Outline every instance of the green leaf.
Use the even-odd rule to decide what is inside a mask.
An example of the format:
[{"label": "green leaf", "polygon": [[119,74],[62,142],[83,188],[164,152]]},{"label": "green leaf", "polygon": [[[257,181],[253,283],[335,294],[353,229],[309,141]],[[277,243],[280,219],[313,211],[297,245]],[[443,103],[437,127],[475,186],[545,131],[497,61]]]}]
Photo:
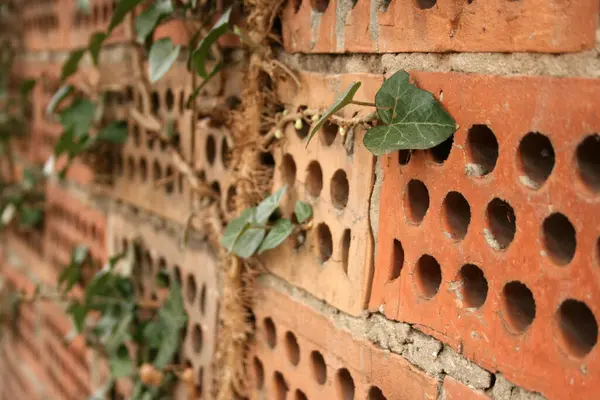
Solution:
[{"label": "green leaf", "polygon": [[21,226],[25,226],[32,227],[37,225],[42,219],[43,214],[41,209],[27,206],[23,206],[20,211],[20,217],[19,222]]},{"label": "green leaf", "polygon": [[58,105],[72,92],[73,88],[71,85],[63,85],[58,89],[56,93],[54,93],[48,104],[46,108],[46,114],[49,115],[53,114]]},{"label": "green leaf", "polygon": [[107,352],[111,353],[118,352],[122,345],[123,345],[131,339],[130,331],[133,319],[133,313],[127,312],[123,312],[121,317],[111,330],[111,334],[106,342],[105,347]]},{"label": "green leaf", "polygon": [[314,126],[308,138],[306,145],[307,147],[310,142],[315,134],[328,119],[338,111],[347,105],[350,104],[354,96],[361,85],[361,82],[353,82],[344,92],[341,96],[336,99],[335,101],[329,108],[321,117]]},{"label": "green leaf", "polygon": [[99,54],[103,43],[107,37],[106,33],[101,32],[97,32],[91,36],[89,41],[88,48],[93,61],[93,65],[98,65],[99,58]]},{"label": "green leaf", "polygon": [[443,142],[456,131],[456,123],[453,119],[436,100],[431,93],[418,88],[409,82],[409,75],[406,71],[400,70],[383,83],[376,96],[375,100],[379,117],[384,124],[370,129],[365,133],[364,144],[374,155],[380,155],[403,149],[429,149]]},{"label": "green leaf", "polygon": [[194,101],[200,92],[221,69],[223,65],[223,63],[218,63],[213,69],[207,78],[203,79],[202,83],[197,87],[189,97],[186,103],[186,108],[191,108],[191,106]]},{"label": "green leaf", "polygon": [[20,92],[21,96],[27,96],[35,86],[36,84],[36,80],[34,79],[30,79],[23,81],[20,86]]},{"label": "green leaf", "polygon": [[136,17],[135,26],[136,35],[138,43],[143,43],[156,27],[161,18],[172,13],[173,12],[173,8],[171,0],[159,0],[150,6]]},{"label": "green leaf", "polygon": [[258,254],[264,253],[262,252],[275,248],[285,241],[294,230],[294,226],[290,220],[286,219],[279,219],[272,228],[267,235],[264,240],[261,244],[258,250]]},{"label": "green leaf", "polygon": [[149,77],[151,82],[154,83],[161,79],[166,74],[173,64],[176,61],[181,49],[181,45],[174,46],[170,38],[165,38],[155,41],[153,44],[149,54]]},{"label": "green leaf", "polygon": [[89,1],[91,0],[77,0],[77,8],[85,13],[89,15],[90,13],[90,5]]},{"label": "green leaf", "polygon": [[89,248],[85,245],[82,245],[75,247],[72,252],[71,258],[72,262],[78,264],[76,265],[80,265],[88,258],[89,254]]},{"label": "green leaf", "polygon": [[115,121],[110,123],[106,126],[95,136],[96,140],[109,142],[115,144],[121,144],[125,143],[128,134],[127,123],[123,121]]},{"label": "green leaf", "polygon": [[135,371],[135,367],[134,363],[129,354],[127,347],[123,343],[117,351],[109,355],[109,368],[111,373],[111,377],[114,379],[131,376]]},{"label": "green leaf", "polygon": [[268,220],[271,215],[279,206],[280,201],[287,191],[287,185],[285,185],[279,189],[279,190],[262,201],[256,208],[255,216],[254,221],[259,225],[264,225]]},{"label": "green leaf", "polygon": [[68,59],[63,65],[61,75],[61,81],[65,80],[76,72],[78,68],[79,63],[84,55],[87,49],[78,49],[71,53]]},{"label": "green leaf", "polygon": [[30,190],[34,188],[37,182],[37,178],[35,172],[30,168],[25,168],[24,172],[23,170],[23,174],[22,187],[26,190]]},{"label": "green leaf", "polygon": [[252,256],[256,251],[259,247],[265,237],[266,233],[266,229],[261,227],[249,227],[244,230],[242,234],[240,235],[233,248],[233,252],[240,257],[244,258],[248,258]]},{"label": "green leaf", "polygon": [[309,204],[305,202],[298,200],[296,203],[294,212],[298,223],[303,223],[307,220],[311,218],[313,214],[312,206]]},{"label": "green leaf", "polygon": [[145,0],[120,0],[117,5],[113,13],[108,29],[109,35],[117,26],[121,24],[127,14],[133,10],[136,6]]},{"label": "green leaf", "polygon": [[227,226],[224,232],[220,242],[222,246],[230,252],[232,251],[235,244],[238,239],[242,233],[247,227],[253,219],[255,210],[254,208],[250,208],[243,211],[240,216],[230,221]]},{"label": "green leaf", "polygon": [[198,75],[206,79],[213,73],[206,72],[206,59],[212,45],[229,30],[229,22],[231,14],[231,7],[224,12],[208,33],[198,44],[198,45],[191,55],[191,65]]},{"label": "green leaf", "polygon": [[85,320],[88,310],[86,306],[82,304],[77,301],[73,301],[67,309],[67,314],[71,315],[73,322],[75,328],[78,333],[83,331]]},{"label": "green leaf", "polygon": [[95,104],[91,101],[87,99],[77,99],[67,108],[59,113],[59,119],[65,130],[73,130],[74,137],[77,138],[89,132],[93,121],[95,109]]},{"label": "green leaf", "polygon": [[70,129],[63,132],[56,143],[54,152],[55,156],[59,156],[63,153],[67,152],[75,146],[74,136],[73,129]]},{"label": "green leaf", "polygon": [[158,320],[162,327],[162,339],[156,356],[153,361],[153,365],[162,370],[166,365],[170,363],[173,358],[178,351],[181,337],[181,330],[186,326],[187,316],[184,307],[180,288],[178,284],[174,282],[166,300],[158,311]]}]

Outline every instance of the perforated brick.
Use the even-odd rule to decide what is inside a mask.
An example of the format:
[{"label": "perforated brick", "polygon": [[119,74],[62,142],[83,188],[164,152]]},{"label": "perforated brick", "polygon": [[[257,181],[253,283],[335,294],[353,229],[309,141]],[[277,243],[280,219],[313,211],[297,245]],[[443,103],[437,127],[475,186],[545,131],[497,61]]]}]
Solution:
[{"label": "perforated brick", "polygon": [[116,212],[110,216],[111,254],[115,254],[128,246],[134,245],[136,257],[142,270],[133,274],[139,277],[138,289],[145,297],[158,298],[164,295],[157,286],[155,277],[159,270],[164,269],[181,284],[185,309],[188,314],[188,323],[182,348],[181,362],[193,366],[198,389],[206,393],[211,393],[213,378],[211,368],[217,334],[219,302],[219,291],[217,271],[217,260],[214,254],[206,247],[180,249],[176,233],[170,232],[163,227],[154,227],[147,216],[122,215]]},{"label": "perforated brick", "polygon": [[[370,277],[372,272],[373,241],[369,231],[369,209],[370,189],[373,183],[374,158],[362,144],[362,132],[358,130],[343,137],[339,136],[336,125],[327,125],[318,132],[307,148],[306,143],[309,127],[306,122],[301,130],[296,130],[292,122],[285,128],[285,138],[274,151],[275,169],[273,189],[277,190],[285,184],[289,186],[288,194],[281,204],[283,217],[291,218],[297,199],[307,202],[313,206],[313,228],[304,235],[291,237],[275,250],[265,253],[265,265],[270,271],[348,313],[357,315],[366,307]],[[283,100],[293,112],[302,107],[325,109],[353,81],[360,80],[363,84],[355,96],[356,100],[371,101],[381,83],[381,77],[367,74],[329,75],[310,73],[301,73],[302,91],[290,86],[281,88]],[[365,112],[365,107],[348,106],[339,113],[347,118],[357,111]]]},{"label": "perforated brick", "polygon": [[576,391],[584,398],[593,398],[596,392],[595,383],[600,375],[600,350],[597,345],[600,296],[598,281],[600,222],[600,157],[600,116],[597,112],[600,86],[597,80],[530,77],[502,77],[436,73],[414,73],[415,83],[439,97],[460,126],[454,137],[429,151],[394,153],[382,158],[384,180],[381,192],[377,259],[369,309],[383,311],[388,318],[405,321],[447,343],[490,371],[499,370],[511,381],[552,398],[563,398]]},{"label": "perforated brick", "polygon": [[[106,32],[115,9],[118,2],[117,0],[89,0],[89,14],[84,12],[75,7],[70,10],[71,28],[67,34],[69,48],[76,48],[85,47],[89,44],[89,39],[95,32]],[[111,44],[125,41],[128,37],[127,19],[114,30],[104,44]]]},{"label": "perforated brick", "polygon": [[310,53],[377,52],[446,52],[451,51],[474,52],[513,52],[522,51],[558,53],[593,48],[595,43],[595,31],[597,22],[598,2],[593,0],[581,1],[576,4],[563,0],[550,3],[543,0],[503,2],[448,2],[432,0],[396,0],[376,1],[360,0],[356,1],[336,0],[296,0],[285,3],[282,18],[283,41],[286,51]]},{"label": "perforated brick", "polygon": [[437,398],[437,381],[414,367],[400,356],[379,349],[369,342],[354,339],[349,332],[338,328],[328,319],[307,306],[271,288],[256,287],[258,295],[253,310],[256,319],[257,333],[249,357],[249,364],[253,399],[280,399],[284,398],[305,399],[396,399],[400,400]]},{"label": "perforated brick", "polygon": [[75,3],[67,0],[24,0],[22,6],[23,30],[24,28],[23,38],[25,46],[30,50],[53,50],[64,48],[67,44],[67,39],[66,35],[70,25],[69,16],[68,12]]}]

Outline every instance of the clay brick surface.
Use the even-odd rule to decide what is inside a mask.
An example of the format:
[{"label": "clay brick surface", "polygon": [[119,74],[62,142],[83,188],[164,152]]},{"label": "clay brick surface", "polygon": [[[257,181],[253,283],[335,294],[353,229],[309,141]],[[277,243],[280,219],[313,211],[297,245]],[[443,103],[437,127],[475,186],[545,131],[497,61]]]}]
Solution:
[{"label": "clay brick surface", "polygon": [[[300,245],[297,238],[291,237],[281,246],[265,254],[265,264],[270,271],[348,313],[358,315],[366,306],[372,268],[373,244],[369,229],[369,210],[370,188],[373,183],[374,158],[362,144],[362,131],[357,131],[355,135],[348,134],[342,139],[334,125],[321,129],[306,148],[306,137],[302,138],[308,131],[308,124],[299,132],[291,122],[285,130],[285,140],[274,150],[275,168],[273,191],[288,183],[288,193],[281,205],[283,217],[291,218],[297,199],[307,202],[313,206],[313,228],[306,233],[305,239]],[[300,77],[303,89],[299,92],[293,86],[283,87],[281,91],[285,103],[292,112],[303,106],[313,109],[326,109],[352,81],[361,80],[363,84],[355,96],[356,100],[371,101],[381,83],[381,77],[367,74],[329,75],[310,73],[301,73]],[[345,117],[351,116],[355,111],[364,112],[365,108],[350,106],[340,111]]]},{"label": "clay brick surface", "polygon": [[566,397],[591,398],[598,392],[595,383],[600,375],[600,350],[597,345],[600,290],[598,283],[598,239],[600,235],[599,171],[598,167],[600,116],[597,112],[600,84],[596,80],[576,79],[477,76],[446,73],[414,73],[415,83],[439,97],[460,126],[453,139],[429,151],[391,154],[382,158],[384,181],[381,192],[377,258],[369,309],[383,311],[387,317],[415,324],[417,328],[442,340],[489,370],[500,370],[511,381],[555,399]]},{"label": "clay brick surface", "polygon": [[453,378],[449,376],[445,376],[443,384],[443,389],[445,396],[445,400],[489,400],[490,398],[482,392],[473,389],[467,386]]},{"label": "clay brick surface", "polygon": [[443,52],[452,51],[475,52],[562,52],[577,51],[594,47],[598,8],[598,1],[588,0],[574,4],[566,0],[562,0],[550,3],[542,0],[527,2],[449,2],[430,0],[411,1],[403,0],[394,0],[383,2],[361,0],[353,2],[338,0],[322,1],[299,0],[286,2],[282,18],[283,38],[286,51],[310,53],[377,52]]},{"label": "clay brick surface", "polygon": [[347,399],[391,399],[404,400],[437,398],[437,381],[411,365],[402,357],[379,349],[369,342],[354,339],[350,333],[337,327],[328,319],[307,306],[273,289],[259,286],[255,289],[258,294],[253,310],[256,319],[257,331],[256,338],[250,353],[249,365],[255,399],[279,399],[283,398],[312,399],[342,398]]}]

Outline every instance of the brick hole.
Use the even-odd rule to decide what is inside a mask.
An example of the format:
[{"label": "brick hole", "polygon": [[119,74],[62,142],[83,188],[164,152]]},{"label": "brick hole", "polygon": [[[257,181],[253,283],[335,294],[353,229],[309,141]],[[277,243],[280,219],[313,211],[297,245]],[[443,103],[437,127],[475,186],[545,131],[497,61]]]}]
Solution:
[{"label": "brick hole", "polygon": [[381,12],[387,12],[389,8],[389,6],[391,2],[391,0],[380,0],[380,6],[379,8]]},{"label": "brick hole", "polygon": [[135,179],[135,162],[132,156],[130,156],[128,157],[127,166],[128,174],[128,178],[132,180]]},{"label": "brick hole", "polygon": [[231,156],[229,147],[228,142],[226,137],[222,137],[221,148],[221,162],[224,168],[228,169],[230,165],[231,160]]},{"label": "brick hole", "polygon": [[[115,157],[116,168],[116,172],[118,176],[123,176],[124,172],[124,165],[123,158],[121,154],[117,154]],[[133,165],[133,168],[135,168],[135,162]]]},{"label": "brick hole", "polygon": [[203,341],[203,334],[201,326],[199,324],[195,324],[193,330],[192,343],[194,352],[199,353],[202,351]]},{"label": "brick hole", "polygon": [[203,283],[201,288],[200,295],[200,302],[199,300],[200,311],[202,315],[205,315],[206,307],[206,295],[207,289],[206,284]]},{"label": "brick hole", "polygon": [[343,169],[338,169],[334,174],[331,181],[330,186],[332,204],[338,209],[342,209],[346,207],[348,201],[349,191],[349,184],[346,173]]},{"label": "brick hole", "polygon": [[168,110],[170,111],[173,109],[175,102],[173,91],[169,88],[166,93],[165,96],[165,103]]},{"label": "brick hole", "polygon": [[174,269],[174,270],[175,279],[177,283],[181,288],[182,282],[182,277],[181,270],[179,266],[175,266]]},{"label": "brick hole", "polygon": [[180,173],[178,173],[177,176],[178,176],[177,180],[178,184],[178,191],[181,195],[183,193],[184,187],[184,175]]},{"label": "brick hole", "polygon": [[309,194],[314,197],[318,197],[319,196],[323,186],[323,176],[320,164],[316,161],[312,161],[308,166],[307,170],[306,183],[306,188]]},{"label": "brick hole", "polygon": [[236,201],[237,191],[236,186],[233,185],[228,188],[227,192],[226,205],[228,211],[231,212],[235,211],[236,207]]},{"label": "brick hole", "polygon": [[297,400],[308,400],[307,396],[299,389],[296,389],[294,399]]},{"label": "brick hole", "polygon": [[355,386],[354,381],[350,373],[346,368],[342,368],[337,372],[336,377],[336,391],[339,399],[346,400],[353,400],[355,392]]},{"label": "brick hole", "polygon": [[196,384],[196,395],[200,398],[202,398],[203,393],[204,371],[203,367],[199,367],[198,374]]},{"label": "brick hole", "polygon": [[469,130],[467,136],[467,153],[469,160],[466,170],[467,175],[474,176],[483,176],[489,174],[494,170],[497,160],[499,152],[497,139],[491,129],[485,125],[473,125]]},{"label": "brick hole", "polygon": [[127,86],[126,89],[126,99],[128,103],[129,103],[133,102],[134,98],[134,90],[132,86]]},{"label": "brick hole", "polygon": [[486,215],[486,227],[484,231],[484,235],[487,242],[491,247],[497,250],[506,249],[510,244],[513,241],[516,230],[516,217],[513,208],[506,202],[495,197],[487,206]]},{"label": "brick hole", "polygon": [[423,298],[430,299],[434,297],[438,293],[442,279],[441,269],[440,265],[436,259],[430,255],[427,254],[420,257],[417,263],[414,277],[417,288]]},{"label": "brick hole", "polygon": [[413,179],[408,184],[405,191],[404,202],[404,206],[407,217],[413,223],[418,224],[422,222],[426,214],[430,204],[430,200],[428,190],[424,183],[419,180]]},{"label": "brick hole", "polygon": [[215,182],[212,182],[210,186],[211,186],[212,190],[220,196],[221,194],[221,190],[220,185],[218,181],[213,181]]},{"label": "brick hole", "polygon": [[172,146],[173,147],[179,151],[181,151],[181,135],[179,132],[175,132],[172,136],[170,140],[170,142]]},{"label": "brick hole", "polygon": [[138,146],[138,148],[141,144],[141,135],[140,130],[138,125],[133,125],[133,138],[135,146]]},{"label": "brick hole", "polygon": [[576,233],[574,227],[566,216],[560,213],[554,213],[545,219],[542,226],[543,242],[545,248],[552,261],[559,265],[565,265],[569,263],[574,256],[576,249]]},{"label": "brick hole", "polygon": [[142,158],[140,161],[140,175],[142,182],[145,182],[147,180],[148,174],[148,170],[147,163],[145,158]]},{"label": "brick hole", "polygon": [[391,281],[399,278],[404,264],[405,255],[403,247],[400,241],[395,238],[393,243],[392,258],[392,263],[390,272],[388,280]]},{"label": "brick hole", "polygon": [[518,333],[524,332],[534,320],[536,313],[536,307],[534,298],[530,289],[524,284],[518,281],[513,281],[506,284],[503,289],[503,304],[505,311],[505,321],[509,326],[509,328]]},{"label": "brick hole", "polygon": [[320,136],[322,141],[325,146],[330,146],[334,142],[338,132],[339,126],[336,124],[327,121],[326,120],[321,129],[321,134]]},{"label": "brick hole", "polygon": [[519,145],[518,156],[518,166],[524,175],[520,179],[523,184],[529,187],[537,189],[547,180],[553,169],[555,164],[555,154],[551,142],[547,136],[537,132],[530,132],[522,139]]},{"label": "brick hole", "polygon": [[443,164],[448,158],[452,149],[454,137],[454,134],[447,139],[445,141],[430,149],[429,152],[434,162],[438,164]]},{"label": "brick hole", "polygon": [[216,142],[213,136],[212,135],[208,135],[206,143],[206,158],[209,164],[213,165],[216,158]]},{"label": "brick hole", "polygon": [[159,181],[161,178],[162,180],[162,169],[158,161],[155,161],[153,164],[153,178],[154,182]]},{"label": "brick hole", "polygon": [[398,160],[400,165],[406,165],[409,163],[411,156],[411,151],[409,150],[399,150],[398,153]]},{"label": "brick hole", "polygon": [[255,356],[253,360],[254,375],[256,380],[256,387],[261,390],[264,386],[264,368],[262,362]]},{"label": "brick hole", "polygon": [[333,252],[333,248],[332,237],[329,227],[324,223],[320,223],[317,227],[317,234],[319,254],[319,258],[321,262],[326,262],[331,256]]},{"label": "brick hole", "polygon": [[350,251],[351,239],[351,230],[349,229],[345,229],[342,238],[341,242],[342,256],[342,266],[345,273],[348,274],[349,255]]},{"label": "brick hole", "polygon": [[300,349],[296,337],[292,332],[288,331],[285,336],[285,344],[286,354],[289,360],[292,365],[297,366],[300,360]]},{"label": "brick hole", "polygon": [[167,268],[167,264],[165,258],[161,256],[160,258],[159,256],[157,273],[165,272]]},{"label": "brick hole", "polygon": [[600,237],[598,237],[596,241],[595,252],[596,260],[597,264],[599,264],[600,266]]},{"label": "brick hole", "polygon": [[265,333],[266,341],[270,348],[275,348],[277,341],[276,329],[275,325],[273,321],[270,317],[268,317],[263,320],[263,326]]},{"label": "brick hole", "polygon": [[326,382],[327,376],[327,370],[324,358],[320,352],[315,350],[315,351],[311,352],[310,361],[311,359],[311,368],[313,376],[316,382],[323,386]]},{"label": "brick hole", "polygon": [[187,278],[186,291],[187,300],[191,303],[195,302],[195,298],[197,293],[197,289],[196,282],[193,275],[192,274],[188,274]]},{"label": "brick hole", "polygon": [[97,5],[96,4],[93,8],[92,13],[92,24],[96,25],[98,23],[99,19],[99,9]]},{"label": "brick hole", "polygon": [[329,0],[311,0],[311,5],[313,9],[317,12],[321,13],[325,12],[328,7],[329,3]]},{"label": "brick hole", "polygon": [[274,380],[275,400],[285,400],[287,396],[287,392],[289,391],[289,386],[284,377],[282,373],[278,371],[275,371],[274,376]]},{"label": "brick hole", "polygon": [[170,195],[174,192],[175,186],[176,177],[174,176],[174,172],[173,168],[169,165],[167,168],[166,172],[166,176],[167,178],[168,176],[169,180],[165,185],[165,190],[168,195]]},{"label": "brick hole", "polygon": [[[302,125],[301,129],[296,129],[294,128],[298,137],[298,138],[303,139],[307,137],[310,129],[310,125],[302,118],[301,119]],[[305,106],[299,106],[297,112],[302,112],[306,110],[308,108]],[[313,0],[311,0],[312,3]]]},{"label": "brick hole", "polygon": [[459,290],[465,307],[478,309],[485,303],[488,292],[488,283],[482,270],[477,266],[473,264],[466,264],[459,271],[456,281],[460,283]]},{"label": "brick hole", "polygon": [[467,233],[471,218],[470,205],[461,193],[453,191],[448,193],[443,201],[442,214],[442,225],[445,232],[450,238],[458,241],[464,239]]},{"label": "brick hole", "polygon": [[437,0],[417,0],[416,3],[418,8],[421,9],[428,9],[433,8],[436,4]]},{"label": "brick hole", "polygon": [[294,12],[297,13],[298,13],[299,10],[301,6],[302,2],[302,0],[294,0]]},{"label": "brick hole", "polygon": [[369,390],[367,400],[386,400],[386,398],[383,393],[381,389],[375,386],[372,386]]},{"label": "brick hole", "polygon": [[586,137],[578,146],[576,152],[576,158],[579,176],[588,189],[596,193],[600,192],[600,134],[593,134]]},{"label": "brick hole", "polygon": [[295,184],[296,178],[296,174],[297,168],[293,156],[287,153],[282,157],[281,171],[282,179],[290,188]]},{"label": "brick hole", "polygon": [[598,335],[598,325],[593,313],[586,304],[578,300],[568,299],[562,303],[557,312],[558,325],[560,329],[561,338],[567,350],[573,355],[577,357],[583,357],[589,353],[597,343]]}]

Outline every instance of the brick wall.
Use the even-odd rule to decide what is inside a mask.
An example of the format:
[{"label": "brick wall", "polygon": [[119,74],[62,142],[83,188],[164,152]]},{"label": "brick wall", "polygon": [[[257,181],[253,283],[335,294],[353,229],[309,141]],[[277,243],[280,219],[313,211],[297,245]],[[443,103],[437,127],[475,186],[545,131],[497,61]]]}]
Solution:
[{"label": "brick wall", "polygon": [[[450,139],[430,150],[372,156],[362,144],[363,128],[341,137],[333,124],[325,125],[306,149],[307,123],[299,130],[288,124],[282,141],[263,160],[273,174],[273,191],[287,183],[290,189],[281,206],[282,215],[291,216],[296,199],[310,203],[314,211],[313,228],[299,241],[292,238],[259,259],[265,269],[252,290],[256,298],[251,308],[255,330],[247,356],[250,399],[438,399],[443,400],[594,399],[600,390],[600,349],[597,344],[600,300],[600,40],[598,0],[514,1],[288,0],[280,13],[282,44],[275,56],[297,73],[300,90],[291,79],[279,86],[277,96],[290,109],[327,107],[353,80],[363,82],[355,100],[371,101],[384,79],[405,68],[418,86],[433,93],[460,126]],[[31,290],[36,281],[54,282],[73,245],[87,244],[99,264],[115,251],[135,245],[141,268],[136,273],[138,288],[148,298],[162,297],[151,275],[162,268],[174,272],[182,284],[189,321],[179,359],[194,369],[200,397],[210,399],[215,391],[214,357],[218,342],[223,292],[218,250],[197,238],[181,253],[178,240],[191,210],[204,206],[181,177],[158,187],[153,181],[173,174],[172,159],[164,148],[130,118],[129,137],[121,153],[109,155],[106,182],[82,163],[75,163],[65,183],[47,182],[46,219],[42,231],[4,235],[2,268],[11,285]],[[235,146],[227,125],[213,115],[194,116],[182,105],[192,80],[182,60],[144,96],[133,85],[129,54],[123,49],[128,33],[120,28],[102,53],[101,82],[123,84],[110,97],[107,111],[112,118],[126,117],[130,105],[157,115],[174,114],[177,124],[176,138],[185,160],[195,167],[198,177],[221,193],[218,205],[225,216],[235,216],[236,174],[230,163]],[[7,332],[2,348],[0,392],[3,398],[81,398],[99,386],[107,369],[77,340],[68,345],[61,339],[71,328],[59,306],[26,307],[16,327]],[[116,1],[93,1],[90,17],[77,12],[74,0],[32,1],[24,15],[26,52],[20,56],[18,74],[44,79],[34,91],[30,146],[22,149],[22,163],[43,162],[51,152],[61,127],[43,113],[68,51],[86,44],[91,33],[105,28]],[[228,66],[201,94],[202,101],[222,103],[243,96],[244,65]],[[179,24],[169,24],[155,34],[185,44],[188,36]],[[339,114],[348,118],[365,109],[348,105]]]}]

